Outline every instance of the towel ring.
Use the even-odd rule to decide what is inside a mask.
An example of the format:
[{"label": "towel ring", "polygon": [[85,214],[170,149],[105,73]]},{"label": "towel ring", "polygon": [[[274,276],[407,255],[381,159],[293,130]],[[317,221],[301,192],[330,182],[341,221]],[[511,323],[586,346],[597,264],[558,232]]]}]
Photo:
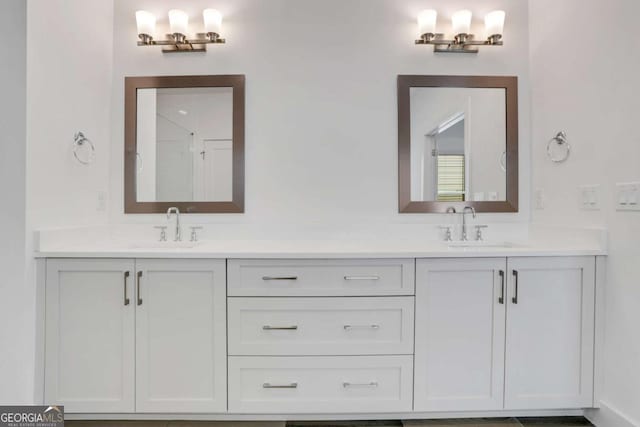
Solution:
[{"label": "towel ring", "polygon": [[[547,147],[547,155],[552,162],[557,163],[561,163],[565,162],[569,158],[571,150],[571,146],[568,142],[566,132],[561,131],[553,138],[548,142]],[[561,150],[556,150],[559,148]]]},{"label": "towel ring", "polygon": [[[74,136],[74,145],[73,152],[74,156],[78,162],[84,165],[88,165],[94,162],[95,156],[95,147],[91,140],[90,140],[84,136],[83,132],[77,132]],[[80,149],[84,147],[86,152],[88,148],[88,155],[84,156],[79,154]]]}]

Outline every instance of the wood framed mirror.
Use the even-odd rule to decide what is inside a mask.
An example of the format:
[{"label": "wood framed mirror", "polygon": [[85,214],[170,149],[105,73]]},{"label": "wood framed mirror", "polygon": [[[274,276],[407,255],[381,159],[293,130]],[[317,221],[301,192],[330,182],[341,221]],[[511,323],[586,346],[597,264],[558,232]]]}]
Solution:
[{"label": "wood framed mirror", "polygon": [[245,127],[245,75],[212,75],[199,76],[125,77],[125,214],[165,213],[169,207],[178,207],[182,213],[244,213],[244,149]]},{"label": "wood framed mirror", "polygon": [[474,76],[441,76],[399,75],[398,80],[398,144],[399,166],[399,213],[444,213],[452,206],[459,212],[466,206],[471,206],[478,212],[518,212],[518,77]]}]

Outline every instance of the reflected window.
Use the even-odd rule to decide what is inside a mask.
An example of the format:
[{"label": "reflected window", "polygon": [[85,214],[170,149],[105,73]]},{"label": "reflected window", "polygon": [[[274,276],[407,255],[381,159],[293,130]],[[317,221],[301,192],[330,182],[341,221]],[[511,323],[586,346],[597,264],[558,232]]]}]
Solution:
[{"label": "reflected window", "polygon": [[441,201],[456,202],[465,201],[465,160],[464,155],[439,155],[437,161],[437,201]]}]

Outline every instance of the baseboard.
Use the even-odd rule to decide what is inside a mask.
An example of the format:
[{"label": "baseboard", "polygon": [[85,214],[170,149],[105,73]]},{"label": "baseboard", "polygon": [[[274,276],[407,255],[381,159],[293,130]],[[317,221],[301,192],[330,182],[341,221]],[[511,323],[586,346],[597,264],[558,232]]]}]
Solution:
[{"label": "baseboard", "polygon": [[434,412],[426,413],[414,412],[390,413],[314,414],[235,414],[231,413],[213,414],[178,414],[174,413],[158,414],[145,414],[141,413],[133,414],[89,414],[65,413],[65,420],[174,420],[197,421],[329,421],[388,420],[436,419],[449,418],[484,418],[525,417],[545,417],[584,416],[584,411],[580,409],[573,410],[524,410],[502,411],[452,412]]},{"label": "baseboard", "polygon": [[640,427],[640,423],[634,421],[607,403],[602,401],[600,409],[589,409],[585,411],[585,417],[597,427]]}]

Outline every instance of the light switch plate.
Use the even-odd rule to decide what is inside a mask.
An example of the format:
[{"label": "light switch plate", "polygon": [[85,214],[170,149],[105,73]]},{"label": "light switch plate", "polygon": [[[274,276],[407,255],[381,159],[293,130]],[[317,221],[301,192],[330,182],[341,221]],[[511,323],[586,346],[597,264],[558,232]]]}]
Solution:
[{"label": "light switch plate", "polygon": [[617,183],[616,186],[616,198],[615,196],[616,209],[620,211],[640,211],[640,182],[631,182],[629,183]]},{"label": "light switch plate", "polygon": [[580,192],[579,196],[580,198],[581,208],[584,210],[596,211],[601,209],[601,202],[600,185],[586,185],[579,188]]}]

